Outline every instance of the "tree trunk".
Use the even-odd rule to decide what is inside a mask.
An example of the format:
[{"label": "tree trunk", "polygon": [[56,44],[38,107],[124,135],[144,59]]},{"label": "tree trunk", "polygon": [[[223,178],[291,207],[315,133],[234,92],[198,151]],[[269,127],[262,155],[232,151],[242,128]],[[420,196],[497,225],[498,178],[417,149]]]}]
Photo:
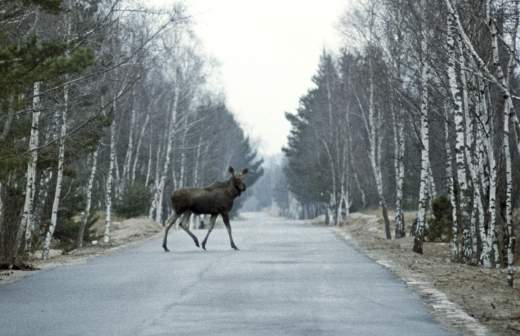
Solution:
[{"label": "tree trunk", "polygon": [[[148,114],[147,112],[144,123],[142,126],[140,134],[137,143],[135,156],[132,168],[131,176],[130,178],[131,182],[134,182],[136,177],[136,172],[139,159],[139,156],[142,143],[145,134],[150,118],[149,112]],[[146,185],[147,187],[147,182]]]},{"label": "tree trunk", "polygon": [[92,155],[92,165],[87,187],[86,198],[87,196],[86,202],[86,206],[81,220],[77,242],[77,248],[83,248],[84,235],[87,224],[90,214],[92,199],[92,194],[97,168],[99,148],[100,146],[98,145],[95,151]]},{"label": "tree trunk", "polygon": [[134,99],[132,99],[131,114],[129,128],[128,142],[127,149],[125,156],[125,160],[123,166],[123,171],[122,178],[120,182],[120,189],[125,191],[128,185],[128,182],[131,178],[131,174],[132,172],[131,167],[133,159],[134,147],[134,131],[136,120],[135,97],[134,92],[132,95]]},{"label": "tree trunk", "polygon": [[155,217],[156,212],[157,208],[159,194],[158,192],[159,188],[160,172],[160,160],[162,152],[162,148],[163,144],[162,144],[164,136],[160,136],[160,138],[157,146],[156,159],[155,169],[154,190],[152,202],[149,213],[149,219],[153,220]]},{"label": "tree trunk", "polygon": [[463,255],[460,257],[471,258],[472,247],[470,243],[471,242],[470,223],[470,218],[468,210],[469,200],[468,201],[469,193],[466,172],[466,165],[464,152],[465,150],[465,133],[464,112],[462,109],[462,93],[457,82],[456,67],[455,68],[456,56],[453,22],[453,18],[450,14],[448,17],[448,35],[447,44],[449,53],[447,74],[448,73],[449,84],[454,103],[454,113],[456,137],[455,150],[455,154],[457,177],[457,188],[459,204],[459,214],[457,219],[460,223],[463,233]]},{"label": "tree trunk", "polygon": [[[493,63],[497,72],[497,79],[504,88],[505,92],[504,117],[503,134],[504,132],[503,145],[506,172],[506,191],[505,208],[506,226],[508,238],[507,249],[507,261],[508,269],[507,282],[512,288],[514,280],[514,250],[515,240],[512,223],[512,191],[513,186],[511,154],[510,149],[510,128],[511,118],[516,119],[516,114],[512,98],[509,92],[510,85],[509,82],[509,76],[505,76],[500,62],[498,40],[498,32],[495,19],[491,17],[491,10],[489,2],[487,4],[487,17],[489,24],[491,35]],[[508,70],[513,70],[513,62],[516,62],[513,49],[509,56]],[[512,37],[516,40],[516,32],[514,32]]]},{"label": "tree trunk", "polygon": [[[421,113],[421,168],[419,194],[419,204],[416,222],[416,227],[414,235],[414,240],[413,251],[422,254],[425,229],[427,224],[426,221],[426,213],[428,202],[428,187],[431,177],[430,170],[429,147],[429,121],[428,117],[429,101],[429,66],[426,60],[426,56],[428,49],[427,33],[426,28],[422,27],[421,52],[421,105],[420,109]],[[421,5],[424,10],[426,10],[426,1],[422,0]]]},{"label": "tree trunk", "polygon": [[402,205],[404,178],[404,163],[405,141],[403,120],[400,118],[404,118],[404,114],[400,112],[399,118],[394,118],[394,144],[395,156],[394,160],[396,197],[395,202],[395,238],[397,239],[405,237],[405,228],[404,213]]},{"label": "tree trunk", "polygon": [[59,143],[58,165],[56,183],[51,215],[51,222],[46,235],[42,253],[42,259],[46,260],[49,256],[50,247],[54,232],[57,224],[59,207],[60,204],[61,192],[63,181],[63,177],[65,154],[65,144],[67,132],[67,116],[69,105],[69,89],[68,85],[65,85],[64,90],[64,106],[61,117],[61,127]]},{"label": "tree trunk", "polygon": [[[18,258],[17,234],[20,227],[20,220],[22,214],[20,210],[23,206],[24,198],[19,189],[8,184],[0,182],[0,268],[6,268],[10,269],[20,264]],[[5,180],[9,181],[13,181],[14,179],[8,176]]]},{"label": "tree trunk", "polygon": [[512,168],[512,164],[509,140],[510,127],[509,126],[511,113],[515,113],[512,106],[511,107],[507,101],[504,108],[505,119],[504,117],[504,141],[503,145],[504,149],[504,154],[506,169],[506,188],[505,211],[507,234],[508,238],[507,249],[507,265],[508,269],[507,276],[507,282],[509,286],[513,287],[514,277],[514,250],[515,240],[512,222],[512,191],[513,187]]},{"label": "tree trunk", "polygon": [[105,244],[109,244],[111,240],[112,211],[113,184],[114,172],[116,160],[116,132],[117,126],[116,121],[117,101],[117,97],[114,95],[112,105],[113,103],[112,120],[110,130],[110,141],[109,168],[107,174],[106,186],[105,193],[105,227],[103,241]]},{"label": "tree trunk", "polygon": [[174,89],[173,102],[170,114],[169,126],[166,147],[165,159],[159,184],[157,192],[158,194],[156,206],[156,212],[155,221],[158,223],[162,223],[163,219],[163,202],[166,180],[170,166],[174,135],[174,129],[177,119],[177,113],[179,94],[179,88],[177,84],[176,84]]},{"label": "tree trunk", "polygon": [[145,180],[145,185],[148,189],[149,184],[151,171],[152,159],[152,146],[150,143],[149,148],[149,156],[148,160],[147,169]]},{"label": "tree trunk", "polygon": [[39,126],[41,110],[40,97],[40,90],[41,82],[35,82],[33,86],[33,103],[32,120],[29,144],[29,149],[31,153],[31,158],[28,163],[27,168],[26,178],[25,199],[22,219],[19,231],[19,238],[17,243],[20,247],[22,234],[25,233],[25,245],[23,250],[27,252],[31,250],[31,246],[34,227],[34,201],[36,181],[36,174],[38,157],[39,137]]},{"label": "tree trunk", "polygon": [[380,142],[378,139],[378,132],[377,127],[379,123],[376,120],[376,115],[374,99],[374,90],[372,62],[371,56],[368,57],[369,67],[369,97],[368,122],[370,126],[369,129],[369,143],[370,147],[369,156],[376,184],[379,200],[379,204],[382,209],[382,213],[384,221],[385,234],[387,239],[391,239],[390,224],[388,217],[386,202],[384,196],[381,168],[378,161],[378,149]]},{"label": "tree trunk", "polygon": [[201,162],[200,164],[201,158],[201,157],[202,135],[200,133],[197,141],[197,145],[195,157],[195,163],[193,171],[193,186],[198,186],[199,184],[199,177],[200,173],[199,171],[201,167]]},{"label": "tree trunk", "polygon": [[496,240],[496,220],[497,166],[494,150],[495,146],[494,142],[495,134],[494,115],[487,107],[486,96],[486,91],[483,83],[479,80],[480,92],[480,119],[485,121],[483,124],[484,149],[488,164],[488,175],[484,174],[483,179],[487,179],[488,183],[488,187],[483,189],[489,189],[488,200],[488,207],[487,211],[489,216],[487,231],[482,238],[482,250],[480,262],[484,267],[489,268],[493,267],[494,258],[498,256],[498,251],[494,247]]},{"label": "tree trunk", "polygon": [[180,188],[184,187],[186,178],[186,172],[185,174],[186,168],[186,140],[188,132],[188,118],[184,116],[184,129],[182,139],[182,145],[180,159],[180,170],[179,174],[178,187]]},{"label": "tree trunk", "polygon": [[448,109],[449,108],[445,107],[445,119],[444,123],[445,133],[445,141],[446,163],[446,185],[448,196],[449,201],[452,209],[452,238],[450,243],[451,259],[453,261],[459,261],[460,256],[459,239],[459,233],[457,215],[457,209],[456,198],[454,188],[454,183],[452,161],[453,160],[452,156],[450,139],[449,132],[449,116]]}]

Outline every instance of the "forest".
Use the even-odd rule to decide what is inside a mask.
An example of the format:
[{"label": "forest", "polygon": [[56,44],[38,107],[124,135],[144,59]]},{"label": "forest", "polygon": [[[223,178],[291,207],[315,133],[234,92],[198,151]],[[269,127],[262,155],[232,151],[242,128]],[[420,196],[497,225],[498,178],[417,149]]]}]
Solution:
[{"label": "forest", "polygon": [[[247,335],[284,334],[291,335],[520,335],[520,249],[515,245],[520,223],[520,0],[310,0],[306,1],[122,0],[0,0],[0,306],[0,335],[99,335],[202,334]],[[339,38],[335,43],[330,43],[333,27]]]},{"label": "forest", "polygon": [[177,3],[168,10],[152,10],[137,2],[114,0],[18,0],[0,2],[0,268],[23,268],[27,254],[40,250],[42,259],[48,258],[50,249],[58,243],[72,248],[82,247],[89,234],[88,227],[96,220],[104,220],[103,244],[111,245],[111,227],[114,217],[146,216],[162,224],[171,211],[170,196],[172,191],[185,186],[204,185],[226,178],[229,166],[248,167],[250,172],[245,183],[252,185],[263,173],[261,158],[228,107],[224,92],[208,82],[216,67],[211,57],[205,54],[198,38],[193,31],[190,13],[184,4]]},{"label": "forest", "polygon": [[[264,176],[263,159],[229,108],[223,91],[209,82],[219,65],[205,51],[194,31],[188,6],[177,2],[168,10],[153,10],[137,2],[116,0],[21,0],[0,2],[0,268],[23,267],[26,256],[39,250],[45,260],[52,246],[83,247],[93,221],[104,220],[103,244],[110,245],[113,217],[146,216],[161,224],[172,210],[168,200],[173,190],[186,186],[206,185],[225,178],[229,166],[250,168],[246,184],[251,187],[260,177],[262,182],[247,192],[233,211],[238,211],[248,195],[255,194],[258,209],[275,202],[283,215],[310,219],[323,214],[330,225],[344,224],[351,212],[379,207],[387,239],[414,236],[413,251],[423,253],[423,243],[436,232],[449,241],[451,261],[489,268],[508,268],[507,281],[512,286],[515,267],[515,231],[519,229],[520,145],[518,46],[520,7],[518,0],[445,0],[436,2],[404,0],[362,0],[342,15],[339,26],[344,42],[338,50],[323,49],[311,86],[300,98],[298,110],[285,113],[291,127],[283,159],[270,162]],[[404,211],[416,211],[414,223],[405,223]]]},{"label": "forest", "polygon": [[[291,130],[286,148],[284,170],[290,197],[297,200],[300,217],[311,218],[324,213],[331,226],[343,223],[351,212],[370,207],[380,207],[387,239],[398,239],[409,234],[414,236],[413,251],[423,254],[423,242],[440,221],[449,245],[452,261],[489,268],[507,268],[507,282],[513,286],[515,255],[515,230],[519,230],[520,147],[518,47],[519,2],[512,0],[471,1],[467,0],[418,1],[406,0],[363,0],[341,18],[340,30],[344,38],[343,47],[338,50],[324,50],[310,88],[301,96],[298,109],[286,114]],[[411,232],[405,229],[404,210],[416,212]]]}]

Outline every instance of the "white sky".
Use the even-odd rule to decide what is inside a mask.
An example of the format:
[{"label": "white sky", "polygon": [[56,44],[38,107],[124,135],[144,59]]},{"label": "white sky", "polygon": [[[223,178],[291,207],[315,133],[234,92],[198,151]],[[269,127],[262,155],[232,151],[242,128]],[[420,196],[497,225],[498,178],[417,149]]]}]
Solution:
[{"label": "white sky", "polygon": [[[335,50],[339,47],[340,37],[336,27],[350,0],[185,0],[195,22],[194,30],[201,40],[206,51],[220,63],[219,81],[223,87],[229,106],[243,127],[253,140],[259,141],[260,154],[269,155],[279,153],[286,140],[289,130],[289,125],[284,116],[285,111],[294,112],[298,105],[299,97],[304,94],[311,85],[311,78],[316,70],[320,54],[324,48]],[[174,0],[142,0],[151,5],[169,6]]]}]

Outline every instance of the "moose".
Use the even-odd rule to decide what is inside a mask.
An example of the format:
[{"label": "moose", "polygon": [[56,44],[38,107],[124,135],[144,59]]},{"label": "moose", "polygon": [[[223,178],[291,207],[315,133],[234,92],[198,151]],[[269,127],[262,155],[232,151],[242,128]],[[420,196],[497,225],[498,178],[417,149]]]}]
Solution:
[{"label": "moose", "polygon": [[165,223],[166,228],[164,233],[163,244],[162,246],[165,252],[169,252],[167,245],[167,238],[169,230],[177,220],[182,216],[180,226],[193,240],[196,246],[200,247],[197,237],[189,230],[188,221],[189,217],[193,214],[199,215],[203,214],[210,215],[209,228],[207,233],[202,243],[202,247],[205,251],[208,238],[214,227],[218,215],[221,215],[228,233],[231,246],[232,249],[239,250],[233,240],[229,217],[229,214],[233,206],[234,199],[240,196],[247,189],[243,179],[248,172],[247,167],[237,174],[233,167],[229,167],[230,178],[226,181],[222,182],[215,182],[205,187],[199,188],[182,188],[173,192],[171,198],[173,213]]}]

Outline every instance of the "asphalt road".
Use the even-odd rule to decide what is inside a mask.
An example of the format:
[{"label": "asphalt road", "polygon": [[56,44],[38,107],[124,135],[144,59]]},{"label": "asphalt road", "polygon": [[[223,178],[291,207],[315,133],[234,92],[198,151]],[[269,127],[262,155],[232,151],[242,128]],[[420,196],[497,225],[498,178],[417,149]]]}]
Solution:
[{"label": "asphalt road", "polygon": [[[79,264],[64,266],[40,272],[17,282],[0,286],[0,336],[25,335],[191,335],[268,335],[378,335],[452,335],[435,322],[419,298],[391,273],[361,254],[327,228],[274,218],[261,214],[248,214],[248,220],[232,223],[235,241],[241,251],[236,252],[230,249],[225,229],[215,230],[209,240],[207,253],[197,248],[183,231],[171,231],[169,241],[170,253],[163,252],[160,240],[154,240]],[[199,240],[205,232],[196,231]]]}]

